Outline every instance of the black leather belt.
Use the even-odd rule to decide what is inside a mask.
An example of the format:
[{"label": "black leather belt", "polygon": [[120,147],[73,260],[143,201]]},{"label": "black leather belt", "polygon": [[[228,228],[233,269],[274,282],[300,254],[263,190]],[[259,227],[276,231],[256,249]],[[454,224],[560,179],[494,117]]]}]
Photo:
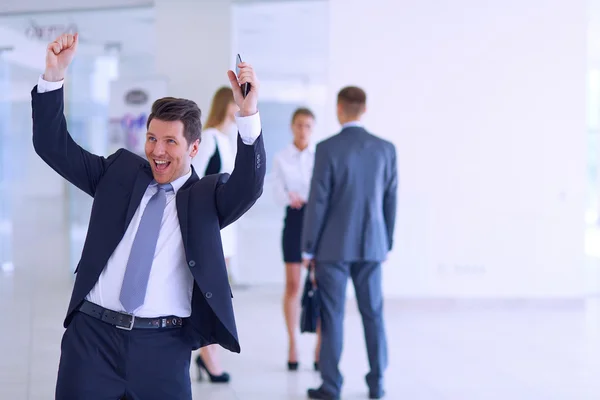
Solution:
[{"label": "black leather belt", "polygon": [[183,324],[182,318],[174,316],[170,316],[155,318],[140,318],[133,315],[110,310],[85,300],[78,308],[79,311],[121,329],[127,330],[138,329],[156,329],[181,328]]}]

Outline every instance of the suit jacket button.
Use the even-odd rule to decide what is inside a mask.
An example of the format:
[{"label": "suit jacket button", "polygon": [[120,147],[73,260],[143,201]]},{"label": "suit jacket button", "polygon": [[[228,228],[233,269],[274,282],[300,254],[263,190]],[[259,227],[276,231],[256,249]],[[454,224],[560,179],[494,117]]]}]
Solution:
[{"label": "suit jacket button", "polygon": [[206,298],[210,299],[212,297],[212,293],[210,292],[208,292],[205,294]]},{"label": "suit jacket button", "polygon": [[190,260],[188,264],[190,267],[194,267],[196,264],[194,260]]}]

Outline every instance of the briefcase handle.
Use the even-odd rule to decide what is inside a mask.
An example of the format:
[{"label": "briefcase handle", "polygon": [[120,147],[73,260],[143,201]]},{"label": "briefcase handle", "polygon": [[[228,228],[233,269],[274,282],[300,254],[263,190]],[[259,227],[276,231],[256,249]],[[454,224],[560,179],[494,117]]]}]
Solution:
[{"label": "briefcase handle", "polygon": [[307,266],[307,273],[310,277],[310,279],[312,283],[313,288],[315,288],[317,287],[315,274],[315,264],[314,260],[310,260]]}]

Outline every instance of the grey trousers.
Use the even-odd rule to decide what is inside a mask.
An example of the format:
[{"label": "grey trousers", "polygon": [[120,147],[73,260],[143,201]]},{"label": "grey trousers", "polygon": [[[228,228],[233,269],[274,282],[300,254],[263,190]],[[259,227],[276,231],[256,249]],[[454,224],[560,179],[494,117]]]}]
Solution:
[{"label": "grey trousers", "polygon": [[321,327],[322,341],[320,353],[319,365],[323,384],[322,388],[327,392],[334,395],[340,395],[343,379],[338,367],[341,356],[343,344],[343,329],[347,281],[350,276],[354,285],[358,307],[362,318],[370,370],[366,377],[366,381],[370,391],[377,392],[383,388],[383,375],[388,363],[387,356],[387,342],[383,318],[383,304],[381,264],[377,262],[317,262],[315,270],[316,283],[321,295]]}]

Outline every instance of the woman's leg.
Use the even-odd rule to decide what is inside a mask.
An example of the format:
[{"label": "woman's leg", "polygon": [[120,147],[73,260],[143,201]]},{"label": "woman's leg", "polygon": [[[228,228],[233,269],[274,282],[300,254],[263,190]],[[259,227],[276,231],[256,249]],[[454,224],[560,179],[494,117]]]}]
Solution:
[{"label": "woman's leg", "polygon": [[317,324],[317,332],[316,330],[317,337],[317,341],[315,349],[315,356],[314,358],[315,366],[318,366],[319,361],[320,357],[321,339],[321,326],[320,319]]},{"label": "woman's leg", "polygon": [[211,374],[217,376],[222,374],[223,370],[220,364],[218,353],[218,349],[219,345],[214,344],[212,345],[206,346],[200,349],[200,354],[204,363]]},{"label": "woman's leg", "polygon": [[297,362],[297,358],[296,335],[298,330],[300,305],[299,298],[301,272],[302,268],[300,263],[286,263],[286,281],[285,292],[283,302],[284,313],[288,335],[289,345],[288,362]]}]

